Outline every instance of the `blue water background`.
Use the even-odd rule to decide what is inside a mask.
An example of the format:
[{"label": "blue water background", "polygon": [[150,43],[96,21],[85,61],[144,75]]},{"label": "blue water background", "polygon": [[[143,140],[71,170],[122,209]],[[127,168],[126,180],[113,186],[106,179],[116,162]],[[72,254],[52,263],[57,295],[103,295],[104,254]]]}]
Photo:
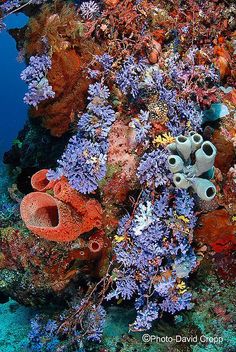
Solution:
[{"label": "blue water background", "polygon": [[[25,84],[20,78],[20,74],[26,64],[17,62],[17,52],[15,40],[5,31],[0,34],[0,80],[1,84],[0,89],[0,199],[7,186],[6,171],[2,163],[2,157],[4,152],[10,149],[13,140],[16,138],[19,131],[23,126],[27,117],[27,105],[24,104],[23,97],[27,88]],[[34,310],[22,306],[12,300],[4,304],[0,304],[0,352],[15,352],[26,351],[27,337],[30,327],[29,321],[35,314]],[[24,26],[27,22],[28,18],[22,14],[12,15],[5,19],[6,24],[8,29],[13,28],[19,28]]]},{"label": "blue water background", "polygon": [[[1,84],[0,89],[0,161],[2,161],[2,157],[4,152],[10,149],[12,142],[17,136],[18,132],[22,128],[27,117],[27,105],[22,101],[27,88],[26,84],[20,79],[20,74],[26,65],[23,63],[19,63],[17,60],[18,53],[15,41],[5,29],[0,35],[0,80]],[[7,26],[7,29],[24,27],[23,26],[27,23],[28,19],[24,14],[14,14],[7,17],[4,21]]]}]

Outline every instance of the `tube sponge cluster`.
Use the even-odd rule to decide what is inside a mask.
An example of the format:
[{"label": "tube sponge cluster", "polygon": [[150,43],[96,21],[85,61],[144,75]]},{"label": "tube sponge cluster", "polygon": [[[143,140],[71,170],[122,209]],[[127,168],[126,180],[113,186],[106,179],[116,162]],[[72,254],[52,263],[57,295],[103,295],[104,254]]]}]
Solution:
[{"label": "tube sponge cluster", "polygon": [[192,131],[191,131],[188,136],[181,135],[176,138],[175,143],[168,144],[168,150],[172,153],[168,158],[168,166],[173,175],[173,181],[176,187],[184,189],[192,188],[195,193],[203,200],[208,201],[212,200],[216,194],[216,189],[214,185],[210,180],[214,175],[214,163],[217,151],[214,145],[209,141],[204,141],[201,135]]}]

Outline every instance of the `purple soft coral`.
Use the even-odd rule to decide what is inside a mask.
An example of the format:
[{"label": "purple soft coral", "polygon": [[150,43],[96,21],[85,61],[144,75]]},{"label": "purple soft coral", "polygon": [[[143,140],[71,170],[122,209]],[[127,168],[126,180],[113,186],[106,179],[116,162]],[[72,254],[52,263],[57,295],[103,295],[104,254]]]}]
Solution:
[{"label": "purple soft coral", "polygon": [[101,145],[95,142],[90,141],[77,135],[71,138],[64,153],[61,158],[58,162],[59,166],[58,170],[54,173],[52,172],[48,173],[48,178],[54,179],[58,178],[58,174],[67,177],[70,184],[73,188],[83,193],[89,193],[93,191],[97,188],[99,181],[105,176],[106,170],[106,149],[107,147],[105,143]]},{"label": "purple soft coral", "polygon": [[[108,300],[114,297],[126,299],[136,298],[136,303],[137,317],[130,329],[137,330],[142,330],[149,329],[153,321],[157,319],[161,311],[167,311],[172,314],[180,310],[190,307],[191,294],[185,291],[185,281],[179,286],[179,280],[185,280],[196,266],[196,257],[186,236],[186,229],[184,224],[180,230],[179,218],[183,213],[179,206],[174,203],[173,208],[170,205],[170,199],[175,195],[165,190],[158,200],[151,201],[151,194],[145,194],[141,199],[134,214],[130,217],[127,215],[121,220],[118,231],[118,237],[119,241],[115,247],[116,259],[121,268],[114,270],[115,283],[116,287],[107,297]],[[190,202],[188,206],[189,211],[188,214],[192,214],[194,204]],[[175,227],[178,228],[179,236],[175,236]],[[178,209],[179,215],[174,215]],[[189,228],[188,230],[189,234],[193,230]]]},{"label": "purple soft coral", "polygon": [[36,107],[40,102],[45,100],[49,98],[53,98],[55,96],[55,92],[53,92],[52,88],[49,84],[48,80],[46,77],[47,72],[51,67],[51,60],[46,54],[39,56],[32,56],[30,59],[29,65],[22,71],[21,75],[21,79],[25,81],[28,85],[29,91],[25,94],[24,101],[25,103]]},{"label": "purple soft coral", "polygon": [[97,139],[103,139],[107,137],[111,127],[116,117],[115,112],[110,104],[109,106],[107,99],[110,97],[110,92],[107,86],[106,86],[101,83],[96,83],[94,84],[90,84],[88,91],[89,95],[88,99],[90,102],[87,107],[87,112],[82,115],[78,123],[78,127],[79,131],[83,131],[87,136]]},{"label": "purple soft coral", "polygon": [[141,160],[140,164],[138,168],[137,174],[139,178],[141,183],[149,186],[156,187],[164,185],[166,185],[168,181],[168,174],[169,174],[166,163],[168,154],[166,150],[162,150],[158,149],[153,151],[149,153],[145,153]]},{"label": "purple soft coral", "polygon": [[146,64],[144,60],[140,60],[140,61],[136,63],[135,58],[131,56],[124,62],[123,66],[116,76],[116,81],[121,90],[124,94],[130,94],[135,98],[137,97],[140,89],[140,80],[145,70],[145,64]]},{"label": "purple soft coral", "polygon": [[149,130],[150,132],[151,126],[151,125],[149,121],[149,113],[150,112],[141,110],[137,118],[133,118],[130,124],[130,126],[134,128],[136,133],[135,138],[138,143],[144,143],[148,144],[148,140],[147,138]]}]

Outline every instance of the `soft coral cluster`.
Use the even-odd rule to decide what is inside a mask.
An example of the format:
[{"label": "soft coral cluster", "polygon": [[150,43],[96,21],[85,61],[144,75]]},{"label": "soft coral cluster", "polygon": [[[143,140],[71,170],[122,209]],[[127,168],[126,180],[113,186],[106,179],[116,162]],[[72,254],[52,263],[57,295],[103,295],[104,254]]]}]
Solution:
[{"label": "soft coral cluster", "polygon": [[[73,329],[72,329],[67,325],[63,326],[64,317],[70,312],[72,314],[78,310],[83,306],[84,302],[82,299],[79,303],[75,299],[69,308],[64,310],[56,320],[51,319],[47,320],[45,315],[36,315],[34,319],[31,320],[31,330],[28,336],[29,341],[27,346],[31,352],[44,351],[66,351],[72,347],[78,351],[84,351],[81,346],[81,339],[83,335],[84,341],[101,342],[102,335],[105,322],[106,314],[105,309],[101,306],[91,306],[90,308]],[[86,332],[85,334],[81,328],[81,325]],[[67,339],[64,339],[66,335]]]},{"label": "soft coral cluster", "polygon": [[25,81],[28,85],[29,92],[25,93],[24,102],[35,107],[37,107],[40,102],[50,98],[55,98],[55,93],[52,89],[46,76],[48,71],[51,67],[51,61],[50,57],[44,54],[40,56],[32,56],[29,63],[28,67],[21,72],[21,79]]},{"label": "soft coral cluster", "polygon": [[84,109],[85,105],[85,100],[89,83],[82,71],[82,60],[75,50],[67,50],[66,52],[62,51],[54,53],[51,58],[52,64],[52,68],[48,73],[47,77],[55,93],[55,97],[53,101],[47,101],[40,103],[37,109],[33,109],[29,112],[33,118],[42,118],[42,125],[49,130],[52,135],[59,137],[70,129],[71,124],[75,121],[75,115],[76,111]]},{"label": "soft coral cluster", "polygon": [[[115,289],[107,295],[108,300],[114,297],[126,299],[136,298],[135,306],[137,311],[137,317],[130,329],[137,330],[142,330],[149,329],[154,321],[159,317],[162,311],[166,311],[172,314],[180,310],[190,307],[191,294],[187,293],[185,282],[192,270],[196,268],[196,257],[190,244],[192,233],[196,220],[193,214],[193,208],[194,204],[186,191],[181,191],[172,195],[166,190],[161,193],[158,199],[152,200],[150,194],[146,194],[141,198],[133,215],[127,215],[121,219],[118,230],[117,243],[114,249],[119,268],[114,270],[115,281],[114,281]],[[173,207],[169,207],[172,196],[175,198]],[[182,198],[178,202],[178,196]]]},{"label": "soft coral cluster", "polygon": [[78,135],[71,138],[64,153],[61,158],[58,162],[59,166],[56,171],[50,171],[48,174],[48,178],[51,180],[59,178],[65,176],[68,180],[72,187],[77,190],[84,194],[89,193],[97,189],[99,181],[105,176],[106,172],[106,156],[107,148],[106,144],[100,145],[99,143],[88,140]]},{"label": "soft coral cluster", "polygon": [[82,115],[78,124],[78,134],[70,139],[66,150],[58,162],[59,166],[55,172],[51,171],[48,175],[49,179],[57,178],[62,176],[66,176],[71,186],[82,193],[90,193],[96,190],[100,181],[105,177],[106,172],[107,150],[108,146],[105,138],[108,134],[112,124],[115,120],[116,116],[112,106],[108,104],[108,101],[110,94],[108,87],[101,83],[96,83],[94,84],[90,84],[88,91],[89,95],[88,100],[90,101],[86,108],[88,112]]}]

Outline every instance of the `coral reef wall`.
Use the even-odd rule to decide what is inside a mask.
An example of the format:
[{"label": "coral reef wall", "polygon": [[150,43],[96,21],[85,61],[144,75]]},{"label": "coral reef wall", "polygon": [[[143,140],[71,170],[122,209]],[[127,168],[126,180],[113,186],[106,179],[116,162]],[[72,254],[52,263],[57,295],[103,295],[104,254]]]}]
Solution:
[{"label": "coral reef wall", "polygon": [[[30,16],[26,27],[14,32],[20,56],[27,64],[20,76],[29,88],[23,100],[29,107],[29,119],[10,150],[5,153],[4,161],[8,168],[8,183],[4,190],[0,213],[0,293],[5,297],[9,296],[23,304],[41,308],[41,314],[36,315],[32,321],[27,347],[29,351],[153,351],[228,351],[235,349],[233,291],[235,277],[236,185],[235,129],[236,109],[236,39],[235,6],[233,2],[216,0],[156,1],[143,0],[65,1],[5,1],[0,6],[3,30],[5,17],[13,12],[24,11]],[[155,341],[165,331],[168,336],[188,336],[187,340]],[[108,330],[115,323],[117,327],[117,336],[109,336]],[[144,336],[154,336],[155,346]],[[48,304],[52,309],[49,314],[46,308]]]}]

